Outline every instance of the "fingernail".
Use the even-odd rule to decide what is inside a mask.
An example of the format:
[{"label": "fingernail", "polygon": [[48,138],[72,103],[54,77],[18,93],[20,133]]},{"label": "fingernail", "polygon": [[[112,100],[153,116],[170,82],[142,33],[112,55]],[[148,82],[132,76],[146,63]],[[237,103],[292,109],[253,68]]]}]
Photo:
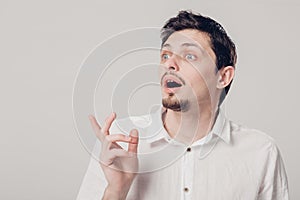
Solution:
[{"label": "fingernail", "polygon": [[130,141],[131,139],[131,137],[127,135],[125,136],[126,140]]},{"label": "fingernail", "polygon": [[138,135],[138,131],[135,129],[132,130],[130,135],[134,137],[137,137]]}]

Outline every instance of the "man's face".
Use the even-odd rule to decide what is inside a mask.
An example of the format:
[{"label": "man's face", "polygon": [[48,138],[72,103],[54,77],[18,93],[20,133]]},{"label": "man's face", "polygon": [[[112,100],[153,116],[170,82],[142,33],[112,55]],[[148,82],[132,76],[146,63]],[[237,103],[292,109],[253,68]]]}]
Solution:
[{"label": "man's face", "polygon": [[215,63],[216,57],[210,45],[210,39],[205,33],[192,29],[185,29],[185,30],[174,32],[167,40],[162,47],[161,54],[160,68],[161,86],[164,107],[177,111],[185,111],[189,110],[191,105],[210,105],[212,100],[216,98],[217,90],[216,84],[217,84],[216,64]]}]

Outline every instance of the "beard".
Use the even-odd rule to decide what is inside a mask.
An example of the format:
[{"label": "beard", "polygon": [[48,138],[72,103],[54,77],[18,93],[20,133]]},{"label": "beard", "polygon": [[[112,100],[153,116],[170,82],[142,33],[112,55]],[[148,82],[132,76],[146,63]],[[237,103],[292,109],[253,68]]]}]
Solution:
[{"label": "beard", "polygon": [[162,104],[164,108],[170,109],[177,112],[185,112],[189,110],[190,106],[190,102],[187,100],[180,100],[176,98],[174,94],[168,94],[170,95],[166,98],[163,98],[162,100]]}]

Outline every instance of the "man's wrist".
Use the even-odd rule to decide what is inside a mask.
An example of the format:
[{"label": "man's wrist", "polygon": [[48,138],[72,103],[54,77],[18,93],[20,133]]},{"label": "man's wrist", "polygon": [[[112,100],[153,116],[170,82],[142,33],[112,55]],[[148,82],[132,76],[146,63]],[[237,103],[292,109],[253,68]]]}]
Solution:
[{"label": "man's wrist", "polygon": [[107,186],[104,193],[102,200],[125,200],[127,195],[128,191],[119,191],[115,190],[112,188],[108,186]]}]

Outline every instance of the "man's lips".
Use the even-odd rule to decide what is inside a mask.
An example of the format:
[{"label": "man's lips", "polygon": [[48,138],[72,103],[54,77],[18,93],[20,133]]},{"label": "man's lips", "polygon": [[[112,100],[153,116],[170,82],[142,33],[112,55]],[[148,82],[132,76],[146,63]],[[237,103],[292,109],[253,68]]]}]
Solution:
[{"label": "man's lips", "polygon": [[171,88],[180,87],[184,84],[177,78],[171,75],[167,75],[165,76],[164,77],[162,83],[163,87]]},{"label": "man's lips", "polygon": [[162,81],[162,85],[164,89],[167,93],[173,93],[180,89],[183,85],[182,81],[176,77],[171,75],[168,75],[164,76]]},{"label": "man's lips", "polygon": [[176,82],[176,81],[169,79],[166,80],[166,85],[165,83],[166,87],[170,88],[181,87],[182,85],[181,84]]}]

